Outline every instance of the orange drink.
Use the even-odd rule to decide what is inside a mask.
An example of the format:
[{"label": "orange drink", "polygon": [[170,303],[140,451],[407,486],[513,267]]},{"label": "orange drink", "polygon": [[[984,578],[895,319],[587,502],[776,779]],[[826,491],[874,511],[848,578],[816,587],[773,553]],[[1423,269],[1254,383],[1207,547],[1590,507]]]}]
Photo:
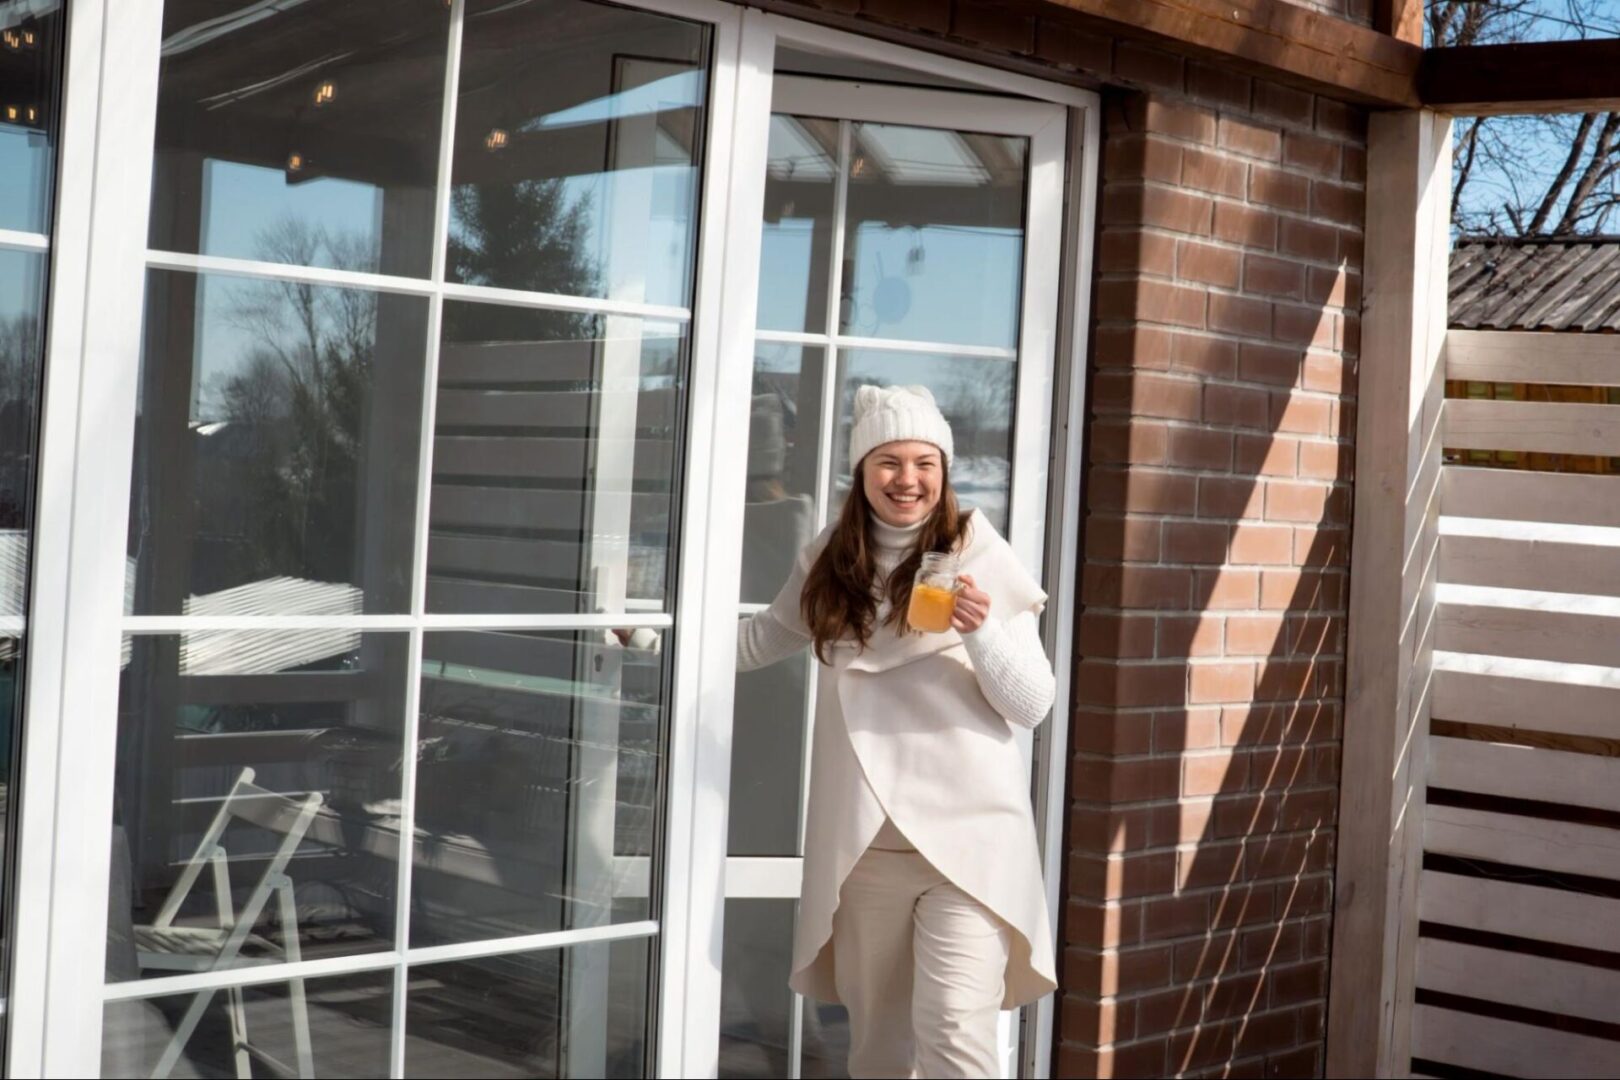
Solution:
[{"label": "orange drink", "polygon": [[916,573],[907,613],[907,621],[913,630],[942,634],[950,629],[956,601],[958,563],[955,557],[945,553],[927,552],[922,555],[919,569]]},{"label": "orange drink", "polygon": [[956,598],[955,591],[928,584],[918,584],[913,587],[907,614],[907,620],[913,629],[926,632],[939,633],[950,629]]}]

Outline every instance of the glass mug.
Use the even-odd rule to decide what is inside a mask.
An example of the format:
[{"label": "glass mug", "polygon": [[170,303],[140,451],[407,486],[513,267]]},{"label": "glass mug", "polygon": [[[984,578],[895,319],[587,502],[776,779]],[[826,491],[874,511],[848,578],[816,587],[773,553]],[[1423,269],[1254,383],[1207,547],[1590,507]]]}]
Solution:
[{"label": "glass mug", "polygon": [[943,553],[929,552],[922,555],[921,564],[916,574],[907,613],[907,621],[914,630],[940,634],[950,629],[959,588],[958,575],[959,564],[956,556]]}]

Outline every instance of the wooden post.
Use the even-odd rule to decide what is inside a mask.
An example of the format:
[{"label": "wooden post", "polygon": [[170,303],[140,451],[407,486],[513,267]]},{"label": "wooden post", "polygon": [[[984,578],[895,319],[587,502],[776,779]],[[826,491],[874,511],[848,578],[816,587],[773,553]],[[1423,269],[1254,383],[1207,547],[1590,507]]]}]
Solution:
[{"label": "wooden post", "polygon": [[1363,350],[1360,363],[1346,696],[1327,1054],[1327,1076],[1406,1076],[1410,1062],[1410,1023],[1417,923],[1416,886],[1421,860],[1438,533],[1439,429],[1444,385],[1441,358],[1445,332],[1451,118],[1426,111],[1373,113],[1369,133]]}]

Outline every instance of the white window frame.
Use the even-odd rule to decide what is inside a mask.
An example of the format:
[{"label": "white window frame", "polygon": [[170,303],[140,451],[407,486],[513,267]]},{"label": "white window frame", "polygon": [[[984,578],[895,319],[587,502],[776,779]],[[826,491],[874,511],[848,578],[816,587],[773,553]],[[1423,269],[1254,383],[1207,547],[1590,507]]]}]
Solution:
[{"label": "white window frame", "polygon": [[[126,529],[146,270],[154,264],[223,271],[254,269],[235,260],[148,252],[146,241],[161,29],[161,0],[74,0],[67,7],[63,96],[31,595],[18,845],[13,980],[6,1073],[16,1077],[99,1074],[102,1001],[150,992],[104,984],[104,943],[120,651],[123,633],[200,629],[197,620],[123,616]],[[658,921],[539,936],[525,947],[657,934],[655,1069],[661,1075],[714,1075],[717,1065],[730,735],[746,430],[753,362],[755,305],[774,56],[780,44],[867,60],[1065,107],[1070,120],[1070,174],[1043,179],[1066,190],[1063,243],[1064,288],[1023,331],[1057,336],[1056,384],[1036,389],[1053,407],[1051,476],[1017,486],[1010,514],[1037,513],[1045,532],[1024,554],[1033,564],[1052,551],[1049,644],[1059,659],[1059,718],[1067,717],[1067,643],[1077,579],[1080,445],[1099,102],[1094,93],[710,0],[616,0],[621,4],[710,24],[714,33],[694,294],[690,311],[632,303],[588,302],[590,309],[681,320],[690,327],[688,440],[677,578],[679,619],[648,612],[630,622],[669,629],[676,652],[667,755],[662,903]],[[1047,724],[1050,743],[1035,781],[1055,930],[1059,919],[1066,723]],[[591,619],[443,618],[425,615],[417,597],[413,616],[357,617],[356,628],[406,630],[414,641],[434,625],[579,628]],[[309,974],[448,958],[458,948],[304,962]],[[1051,1051],[1051,998],[1032,1010],[1024,1074],[1044,1077]],[[198,984],[266,982],[270,971],[192,977]],[[406,737],[411,738],[421,650],[413,647]],[[518,941],[469,945],[467,956],[506,950]],[[276,267],[277,275],[324,280],[327,272]],[[393,292],[419,291],[401,278],[375,282]],[[299,627],[312,620],[280,618],[253,625]],[[431,447],[423,446],[422,482],[431,474]],[[442,297],[466,288],[420,284]],[[555,308],[580,302],[559,296],[540,301]],[[1019,408],[1036,391],[1019,381]]]}]

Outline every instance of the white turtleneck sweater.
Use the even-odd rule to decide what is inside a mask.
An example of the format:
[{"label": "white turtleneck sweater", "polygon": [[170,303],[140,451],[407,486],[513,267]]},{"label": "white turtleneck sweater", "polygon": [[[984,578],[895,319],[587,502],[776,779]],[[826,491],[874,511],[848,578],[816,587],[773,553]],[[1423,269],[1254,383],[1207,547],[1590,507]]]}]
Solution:
[{"label": "white turtleneck sweater", "polygon": [[[1039,636],[1036,613],[1025,611],[1006,621],[987,620],[976,630],[961,636],[982,693],[995,710],[1010,722],[1033,729],[1050,711],[1055,694],[1055,680]],[[783,623],[767,610],[750,616],[739,629],[737,664],[739,672],[751,671],[790,657],[810,645],[810,639]],[[913,546],[923,523],[903,527],[886,524],[874,514],[871,519],[876,571],[873,588],[880,589]],[[870,846],[885,850],[912,851],[916,849],[888,819]],[[880,625],[891,611],[888,601],[881,598],[876,620]]]}]

